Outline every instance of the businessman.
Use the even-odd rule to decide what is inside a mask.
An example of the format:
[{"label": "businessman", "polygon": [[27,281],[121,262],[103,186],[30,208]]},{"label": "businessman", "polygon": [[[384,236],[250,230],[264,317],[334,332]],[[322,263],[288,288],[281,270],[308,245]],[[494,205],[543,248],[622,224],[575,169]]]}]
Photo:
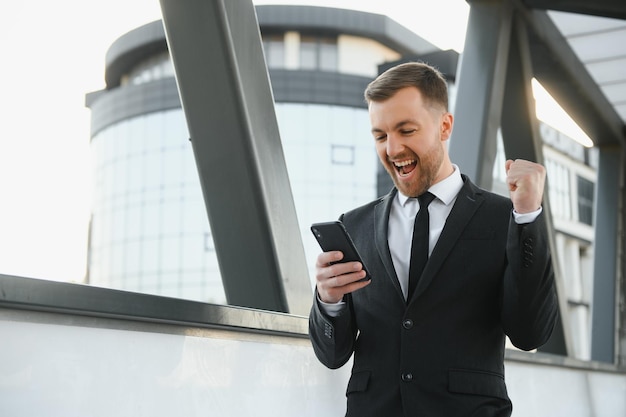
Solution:
[{"label": "businessman", "polygon": [[[309,323],[311,340],[318,359],[329,368],[340,368],[354,355],[351,375],[347,389],[347,416],[367,417],[424,416],[449,417],[463,416],[486,417],[511,416],[512,408],[504,380],[505,335],[520,349],[533,350],[549,339],[557,317],[557,303],[542,204],[545,176],[544,166],[526,160],[507,160],[506,167],[510,199],[479,189],[450,159],[446,146],[453,129],[453,116],[448,111],[447,82],[435,68],[422,63],[407,63],[391,68],[370,83],[365,92],[377,155],[396,185],[388,195],[340,216],[373,278],[362,282],[365,273],[360,262],[335,263],[342,259],[342,252],[324,252],[317,257],[315,297]],[[463,132],[457,132],[454,140],[463,140]]]}]

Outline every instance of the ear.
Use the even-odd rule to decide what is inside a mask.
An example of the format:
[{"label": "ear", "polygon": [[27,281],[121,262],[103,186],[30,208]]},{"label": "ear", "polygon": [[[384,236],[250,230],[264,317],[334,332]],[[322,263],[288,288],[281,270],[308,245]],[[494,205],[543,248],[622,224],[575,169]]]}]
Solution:
[{"label": "ear", "polygon": [[453,128],[454,118],[452,114],[448,112],[446,112],[441,116],[440,127],[441,140],[444,141],[448,140],[450,138]]}]

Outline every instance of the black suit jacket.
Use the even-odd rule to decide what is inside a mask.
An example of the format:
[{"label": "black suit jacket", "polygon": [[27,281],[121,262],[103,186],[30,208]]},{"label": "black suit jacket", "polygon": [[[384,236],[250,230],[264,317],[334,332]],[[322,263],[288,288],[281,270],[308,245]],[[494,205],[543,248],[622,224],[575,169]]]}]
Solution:
[{"label": "black suit jacket", "polygon": [[348,306],[339,317],[329,317],[314,301],[309,322],[311,339],[317,358],[329,368],[342,367],[354,353],[352,374],[347,388],[347,416],[367,417],[420,416],[510,416],[511,406],[504,380],[505,334],[520,349],[531,350],[547,342],[556,320],[557,305],[552,268],[543,214],[532,223],[518,226],[513,219],[511,200],[477,188],[463,175],[464,184],[410,302],[405,302],[391,258],[387,239],[388,219],[395,190],[385,197],[344,214],[342,219],[371,273],[372,281],[370,285],[345,297]]}]

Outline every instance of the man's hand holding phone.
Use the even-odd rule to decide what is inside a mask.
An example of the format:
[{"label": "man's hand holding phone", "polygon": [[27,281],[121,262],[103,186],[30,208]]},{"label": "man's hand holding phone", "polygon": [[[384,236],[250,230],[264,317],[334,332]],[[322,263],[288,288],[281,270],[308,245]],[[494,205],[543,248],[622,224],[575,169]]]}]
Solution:
[{"label": "man's hand holding phone", "polygon": [[367,275],[361,262],[340,262],[343,258],[343,253],[339,251],[322,252],[318,257],[316,264],[316,276],[317,288],[320,299],[326,303],[336,303],[342,300],[344,295],[362,288],[370,284],[371,280],[363,280]]},{"label": "man's hand holding phone", "polygon": [[342,223],[337,221],[322,223],[316,223],[311,226],[311,230],[324,252],[318,256],[316,264],[316,285],[321,301],[332,304],[341,301],[344,295],[367,286],[371,280],[370,276],[351,238]]}]

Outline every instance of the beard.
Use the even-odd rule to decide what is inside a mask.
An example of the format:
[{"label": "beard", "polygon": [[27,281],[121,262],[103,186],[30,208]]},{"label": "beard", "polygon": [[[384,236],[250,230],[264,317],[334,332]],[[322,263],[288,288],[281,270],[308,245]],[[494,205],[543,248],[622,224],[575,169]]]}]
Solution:
[{"label": "beard", "polygon": [[384,164],[385,168],[390,176],[397,189],[403,194],[410,197],[417,197],[425,192],[435,183],[441,167],[444,157],[444,152],[440,144],[436,144],[425,152],[420,157],[414,154],[399,157],[398,159],[415,159],[417,162],[415,167],[416,175],[412,181],[408,182],[401,179],[399,175],[398,171],[393,163],[387,159]]}]

